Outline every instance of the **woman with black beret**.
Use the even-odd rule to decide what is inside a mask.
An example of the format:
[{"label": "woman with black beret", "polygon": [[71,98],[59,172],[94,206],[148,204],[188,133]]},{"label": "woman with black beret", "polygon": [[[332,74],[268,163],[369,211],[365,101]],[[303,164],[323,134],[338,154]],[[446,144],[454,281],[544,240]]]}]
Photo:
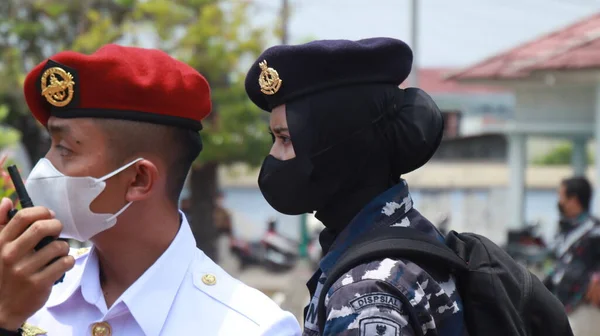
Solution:
[{"label": "woman with black beret", "polygon": [[[389,38],[373,38],[356,41],[338,40],[322,40],[300,45],[275,46],[264,51],[248,71],[245,84],[248,96],[257,106],[270,113],[270,127],[273,137],[273,146],[262,166],[258,182],[262,193],[272,207],[282,213],[292,215],[315,212],[317,217],[326,227],[320,238],[325,255],[317,272],[307,284],[313,298],[305,312],[304,335],[464,335],[462,304],[451,275],[425,270],[409,260],[392,258],[372,260],[357,266],[335,279],[323,302],[324,320],[317,318],[322,287],[336,262],[361,236],[375,232],[382,227],[407,227],[440,240],[444,239],[435,227],[414,208],[407,184],[401,176],[422,166],[430,159],[438,147],[443,133],[443,119],[440,111],[429,95],[418,88],[400,89],[399,85],[408,77],[412,64],[412,51],[404,42]],[[419,325],[409,322],[411,313],[417,315]]]}]

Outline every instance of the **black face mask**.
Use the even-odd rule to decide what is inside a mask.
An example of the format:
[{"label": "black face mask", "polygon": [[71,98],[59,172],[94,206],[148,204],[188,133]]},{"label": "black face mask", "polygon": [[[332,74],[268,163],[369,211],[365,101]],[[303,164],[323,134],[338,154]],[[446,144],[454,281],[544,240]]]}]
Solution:
[{"label": "black face mask", "polygon": [[270,154],[265,158],[260,172],[258,181],[259,187],[264,197],[271,206],[279,212],[289,215],[297,215],[314,211],[318,204],[320,197],[315,195],[319,195],[319,187],[310,182],[310,163],[298,157],[283,161],[277,159]]},{"label": "black face mask", "polygon": [[559,202],[558,204],[557,202],[557,208],[558,210],[560,215],[563,216],[564,216],[564,209],[563,205]]}]

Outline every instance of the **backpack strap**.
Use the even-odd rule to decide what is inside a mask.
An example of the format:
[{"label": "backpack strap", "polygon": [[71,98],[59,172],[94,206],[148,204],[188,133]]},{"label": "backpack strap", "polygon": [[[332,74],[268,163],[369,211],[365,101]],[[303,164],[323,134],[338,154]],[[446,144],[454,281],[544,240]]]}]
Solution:
[{"label": "backpack strap", "polygon": [[[357,241],[344,253],[327,274],[327,278],[321,290],[317,308],[318,316],[317,320],[321,335],[324,335],[326,316],[325,298],[332,285],[344,274],[355,267],[368,262],[388,258],[397,258],[408,259],[414,262],[435,265],[435,269],[446,269],[450,274],[467,270],[467,263],[445,244],[431,236],[412,228],[400,227],[385,227],[372,230]],[[409,316],[409,322],[418,336],[423,335],[419,319],[414,309],[405,309]],[[396,295],[402,301],[402,305],[406,307],[412,307],[410,302],[401,291],[392,286],[388,286],[391,292],[397,291]]]}]

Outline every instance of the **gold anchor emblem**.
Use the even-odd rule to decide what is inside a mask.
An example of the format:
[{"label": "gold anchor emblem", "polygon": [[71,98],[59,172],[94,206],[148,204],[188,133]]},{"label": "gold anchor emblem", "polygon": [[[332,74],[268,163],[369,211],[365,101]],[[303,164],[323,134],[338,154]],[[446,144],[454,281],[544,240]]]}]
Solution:
[{"label": "gold anchor emblem", "polygon": [[58,67],[53,67],[46,70],[41,77],[41,95],[44,96],[49,103],[57,107],[63,107],[67,105],[72,101],[74,94],[74,87],[75,83],[71,74],[63,69]]},{"label": "gold anchor emblem", "polygon": [[282,82],[277,71],[275,69],[267,67],[267,61],[265,60],[261,62],[260,61],[259,66],[262,70],[259,76],[259,84],[261,88],[261,92],[267,95],[273,95],[278,92],[281,86]]},{"label": "gold anchor emblem", "polygon": [[34,336],[45,335],[48,333],[47,332],[39,328],[34,326],[27,323],[24,323],[21,328],[23,336]]}]

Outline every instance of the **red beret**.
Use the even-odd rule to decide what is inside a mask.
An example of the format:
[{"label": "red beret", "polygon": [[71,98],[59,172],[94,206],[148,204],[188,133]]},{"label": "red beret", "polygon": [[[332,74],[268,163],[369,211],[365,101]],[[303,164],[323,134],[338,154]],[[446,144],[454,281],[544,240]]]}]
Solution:
[{"label": "red beret", "polygon": [[210,88],[205,78],[189,65],[177,60],[160,50],[121,46],[109,44],[90,55],[69,51],[59,53],[36,66],[26,77],[24,87],[26,101],[35,118],[45,126],[50,116],[65,118],[84,117],[122,119],[170,125],[199,131],[202,127],[201,122],[211,111]]}]

